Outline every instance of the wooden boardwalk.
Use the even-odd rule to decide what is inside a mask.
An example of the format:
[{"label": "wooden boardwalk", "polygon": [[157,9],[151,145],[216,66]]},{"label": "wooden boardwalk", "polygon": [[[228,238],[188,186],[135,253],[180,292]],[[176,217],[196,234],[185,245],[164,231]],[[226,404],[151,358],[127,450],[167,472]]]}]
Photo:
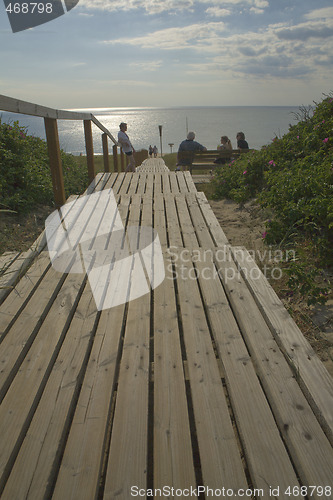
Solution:
[{"label": "wooden boardwalk", "polygon": [[[97,310],[86,274],[61,273],[53,267],[42,237],[30,257],[31,265],[22,274],[14,289],[3,290],[0,312],[0,495],[2,500],[44,499],[75,500],[149,498],[222,498],[226,497],[241,498],[301,498],[301,486],[308,488],[308,498],[332,498],[333,385],[331,378],[245,249],[230,246],[203,193],[197,192],[189,173],[139,172],[131,174],[100,174],[88,189],[87,196],[112,187],[124,227],[149,226],[158,231],[166,275],[161,284],[135,300],[107,309]],[[152,494],[151,489],[163,489]]]}]

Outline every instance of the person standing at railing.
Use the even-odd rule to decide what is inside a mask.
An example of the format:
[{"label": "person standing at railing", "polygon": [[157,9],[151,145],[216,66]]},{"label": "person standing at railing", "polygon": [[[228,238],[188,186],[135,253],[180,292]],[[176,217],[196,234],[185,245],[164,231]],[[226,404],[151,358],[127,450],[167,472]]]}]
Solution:
[{"label": "person standing at railing", "polygon": [[120,131],[118,133],[118,141],[121,146],[123,151],[127,157],[128,159],[128,164],[125,170],[125,172],[135,172],[135,161],[134,156],[135,150],[131,143],[130,139],[126,132],[127,130],[127,124],[122,122],[119,126],[120,127]]}]

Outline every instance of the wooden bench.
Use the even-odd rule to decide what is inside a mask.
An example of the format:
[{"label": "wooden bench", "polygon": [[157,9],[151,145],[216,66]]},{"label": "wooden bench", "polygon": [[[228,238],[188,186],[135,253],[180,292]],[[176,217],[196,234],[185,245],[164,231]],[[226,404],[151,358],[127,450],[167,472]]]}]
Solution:
[{"label": "wooden bench", "polygon": [[183,151],[178,153],[178,161],[182,162],[187,163],[190,172],[192,173],[193,169],[213,169],[223,164],[239,158],[241,154],[247,153],[254,150],[250,149],[239,149],[227,150],[224,149],[220,150],[194,151],[195,152],[187,151]]}]

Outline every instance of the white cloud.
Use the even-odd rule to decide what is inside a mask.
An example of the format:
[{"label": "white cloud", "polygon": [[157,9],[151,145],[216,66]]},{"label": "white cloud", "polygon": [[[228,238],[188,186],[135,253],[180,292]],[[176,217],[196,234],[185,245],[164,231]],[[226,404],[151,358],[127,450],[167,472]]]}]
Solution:
[{"label": "white cloud", "polygon": [[266,0],[184,0],[80,0],[80,6],[90,10],[121,11],[128,11],[138,9],[143,9],[148,14],[159,14],[165,12],[173,13],[187,11],[193,11],[197,4],[202,3],[204,4],[209,3],[211,7],[207,9],[207,11],[216,12],[219,17],[222,11],[224,16],[230,10],[225,8],[229,6],[238,5],[249,6],[254,13],[262,13],[262,9],[269,6],[269,2]]},{"label": "white cloud", "polygon": [[218,7],[218,6],[213,7],[207,8],[205,12],[210,16],[213,17],[225,17],[231,15],[231,10]]},{"label": "white cloud", "polygon": [[125,44],[132,45],[146,49],[150,48],[168,50],[180,50],[186,48],[200,47],[203,48],[210,48],[217,42],[220,37],[221,32],[226,28],[223,22],[212,22],[210,23],[200,23],[178,28],[169,28],[150,33],[144,36],[129,38],[122,38],[103,42],[109,44]]},{"label": "white cloud", "polygon": [[170,11],[185,11],[183,10],[193,9],[195,0],[119,0],[80,0],[80,7],[84,7],[91,10],[105,10],[110,12],[115,11],[128,11],[141,8],[145,10],[147,14],[155,14]]},{"label": "white cloud", "polygon": [[305,18],[310,20],[319,19],[324,19],[326,20],[330,18],[333,18],[333,7],[328,7],[326,8],[316,9],[306,14],[305,13]]},{"label": "white cloud", "polygon": [[162,60],[157,60],[159,61],[148,61],[134,62],[130,64],[130,66],[138,69],[141,70],[152,72],[156,71],[162,66],[163,62]]}]

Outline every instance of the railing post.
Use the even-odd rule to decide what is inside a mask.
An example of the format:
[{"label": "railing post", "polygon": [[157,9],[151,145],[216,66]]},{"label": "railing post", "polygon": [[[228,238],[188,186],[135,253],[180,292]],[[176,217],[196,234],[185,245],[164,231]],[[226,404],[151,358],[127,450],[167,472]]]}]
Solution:
[{"label": "railing post", "polygon": [[120,151],[121,165],[121,172],[124,172],[125,170],[125,156],[123,151],[121,147]]},{"label": "railing post", "polygon": [[87,156],[87,160],[88,174],[89,182],[93,181],[95,177],[94,158],[93,142],[92,133],[91,120],[84,120],[85,143]]},{"label": "railing post", "polygon": [[61,157],[57,124],[57,120],[53,118],[44,118],[44,122],[49,156],[49,161],[51,173],[54,195],[56,207],[58,208],[65,204],[66,200],[64,186],[63,174]]},{"label": "railing post", "polygon": [[114,172],[118,172],[119,171],[118,166],[118,158],[117,145],[114,145],[113,148],[113,160],[114,168]]},{"label": "railing post", "polygon": [[106,133],[103,133],[102,136],[103,155],[104,165],[104,172],[110,172],[109,158],[108,145],[108,137]]}]

